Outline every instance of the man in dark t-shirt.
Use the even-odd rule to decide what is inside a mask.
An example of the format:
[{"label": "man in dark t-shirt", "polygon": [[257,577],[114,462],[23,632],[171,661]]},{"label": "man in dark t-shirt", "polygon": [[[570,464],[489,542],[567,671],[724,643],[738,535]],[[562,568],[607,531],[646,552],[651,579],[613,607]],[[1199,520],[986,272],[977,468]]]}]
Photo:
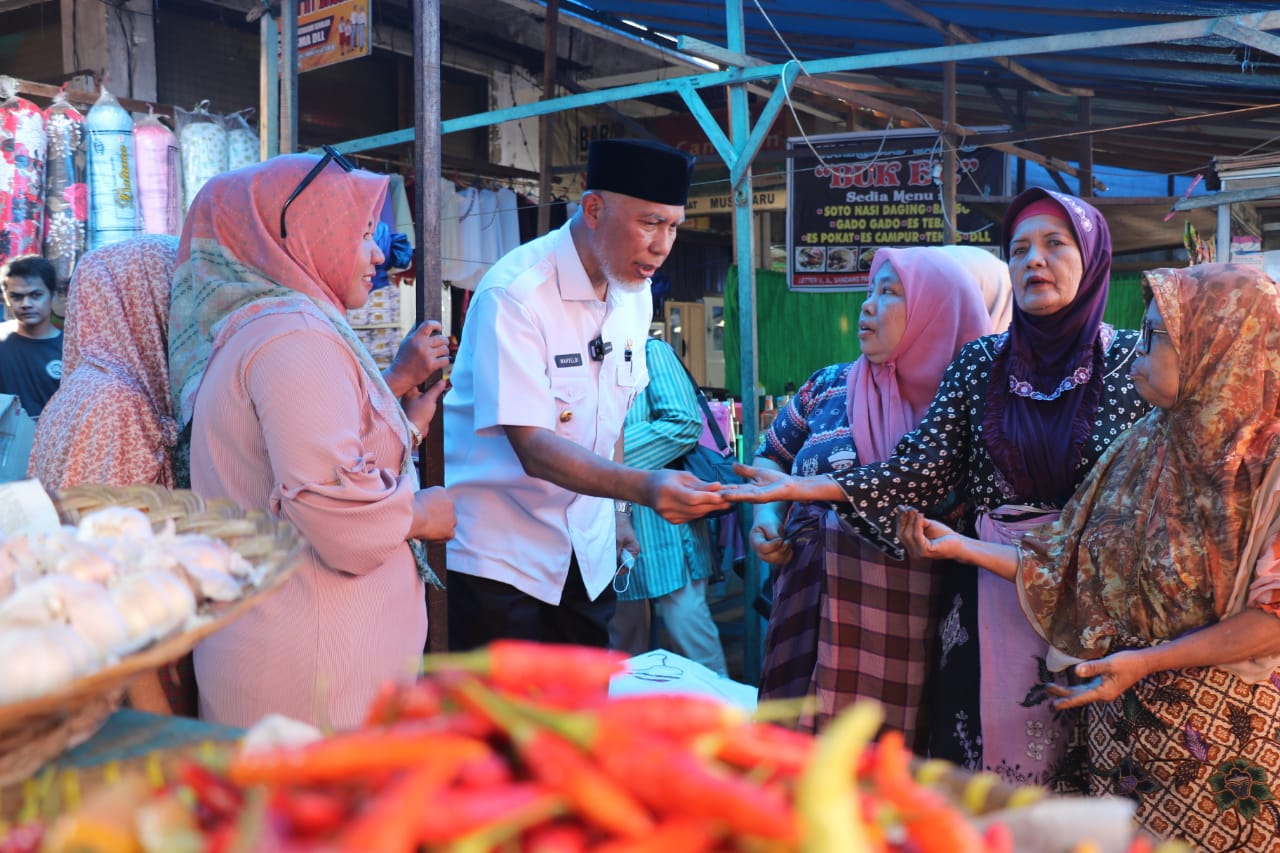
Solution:
[{"label": "man in dark t-shirt", "polygon": [[62,332],[51,323],[52,303],[56,281],[55,269],[49,262],[37,256],[24,256],[12,260],[0,270],[0,280],[3,284],[5,302],[15,319],[0,324],[0,393],[17,395],[27,415],[38,417],[46,403],[58,389],[62,373]]}]

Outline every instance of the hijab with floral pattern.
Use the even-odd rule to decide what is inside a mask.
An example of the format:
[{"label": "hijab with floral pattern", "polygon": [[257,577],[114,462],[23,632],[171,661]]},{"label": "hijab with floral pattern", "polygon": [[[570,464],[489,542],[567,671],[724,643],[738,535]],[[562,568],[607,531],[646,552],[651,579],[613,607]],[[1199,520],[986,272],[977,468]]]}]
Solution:
[{"label": "hijab with floral pattern", "polygon": [[1091,432],[1102,390],[1105,356],[1100,334],[1110,281],[1112,242],[1106,220],[1097,209],[1075,196],[1034,187],[1016,197],[1005,214],[1003,227],[1006,258],[1018,219],[1027,208],[1046,204],[1058,208],[1074,233],[1082,259],[1082,277],[1072,303],[1048,316],[1032,316],[1015,303],[1007,339],[992,362],[983,422],[982,442],[996,469],[1018,498],[1056,506],[1072,494],[1084,445]]},{"label": "hijab with floral pattern", "polygon": [[41,414],[29,471],[50,489],[90,482],[118,485],[154,483],[168,487],[175,486],[171,455],[178,433],[172,412],[167,355],[169,302],[179,242],[172,236],[147,235],[91,251],[78,262],[70,285],[63,351],[64,380]]},{"label": "hijab with floral pattern", "polygon": [[1184,269],[1155,269],[1145,277],[1178,358],[1179,392],[1170,408],[1153,410],[1113,443],[1054,525],[1022,540],[1018,582],[1020,599],[1037,630],[1060,652],[1090,660],[1125,647],[1150,645],[1217,621],[1243,605],[1242,590],[1255,568],[1248,544],[1261,520],[1254,517],[1263,482],[1280,455],[1280,289],[1257,268],[1224,264],[1208,264]]}]

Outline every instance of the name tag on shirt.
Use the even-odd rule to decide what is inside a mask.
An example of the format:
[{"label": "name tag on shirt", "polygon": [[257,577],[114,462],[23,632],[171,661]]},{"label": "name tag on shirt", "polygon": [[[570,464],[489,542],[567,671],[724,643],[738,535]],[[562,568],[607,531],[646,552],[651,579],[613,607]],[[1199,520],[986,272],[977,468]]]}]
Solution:
[{"label": "name tag on shirt", "polygon": [[557,368],[565,368],[579,366],[583,365],[583,358],[581,353],[574,353],[572,354],[555,355],[555,361]]}]

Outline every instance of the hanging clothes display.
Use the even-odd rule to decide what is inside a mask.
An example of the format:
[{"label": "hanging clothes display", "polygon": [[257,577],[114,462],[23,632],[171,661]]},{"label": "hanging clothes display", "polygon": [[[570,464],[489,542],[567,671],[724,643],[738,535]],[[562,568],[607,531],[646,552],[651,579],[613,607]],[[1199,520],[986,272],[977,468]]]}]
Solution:
[{"label": "hanging clothes display", "polygon": [[36,105],[17,95],[17,83],[11,78],[3,78],[0,82],[0,262],[13,257],[40,252],[43,231],[45,162],[47,139],[43,113]]},{"label": "hanging clothes display", "polygon": [[180,213],[179,200],[181,193],[178,174],[179,151],[176,135],[152,113],[138,121],[134,128],[136,159],[137,192],[141,210],[143,232],[147,234],[159,234],[178,235],[180,231]]},{"label": "hanging clothes display", "polygon": [[43,256],[53,264],[61,287],[67,287],[76,264],[86,250],[89,211],[87,179],[87,163],[88,141],[84,116],[69,103],[64,92],[59,91],[44,114],[48,144],[47,151],[44,205],[45,213]]},{"label": "hanging clothes display", "polygon": [[448,179],[442,179],[440,195],[440,234],[441,278],[445,281],[455,281],[464,277],[466,270],[462,253],[459,199],[456,185]]},{"label": "hanging clothes display", "polygon": [[521,243],[519,216],[519,197],[512,188],[504,187],[495,191],[499,258],[518,247]]},{"label": "hanging clothes display", "polygon": [[89,140],[88,173],[90,212],[88,246],[90,250],[128,240],[141,234],[141,221],[137,204],[135,180],[136,164],[132,118],[109,91],[103,89],[101,95],[88,113],[86,121]]},{"label": "hanging clothes display", "polygon": [[487,267],[480,260],[483,255],[483,239],[481,201],[481,190],[475,187],[469,187],[458,191],[456,195],[458,231],[457,261],[454,278],[449,279],[454,286],[472,290],[478,285],[480,278]]},{"label": "hanging clothes display", "polygon": [[[519,210],[519,196],[509,187],[494,190],[472,186],[451,195],[442,191],[442,277],[456,287],[473,290],[490,267],[508,252],[521,245]],[[446,233],[444,226],[445,221],[456,221],[456,233]],[[447,211],[444,206],[451,201],[455,211]],[[453,246],[448,242],[457,239]]]},{"label": "hanging clothes display", "polygon": [[209,179],[227,170],[229,154],[229,137],[222,118],[207,111],[209,101],[202,101],[190,112],[178,108],[174,110],[180,145],[183,182],[183,212],[187,210],[199,191]]},{"label": "hanging clothes display", "polygon": [[248,108],[226,116],[227,142],[227,169],[232,170],[260,163],[260,138],[247,121],[247,115],[253,112],[253,108]]}]

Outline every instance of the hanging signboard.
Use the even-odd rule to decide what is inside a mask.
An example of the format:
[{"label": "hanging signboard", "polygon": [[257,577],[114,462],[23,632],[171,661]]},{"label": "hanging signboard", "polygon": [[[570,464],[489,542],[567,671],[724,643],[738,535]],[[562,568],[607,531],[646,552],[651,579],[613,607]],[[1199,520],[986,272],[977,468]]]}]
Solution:
[{"label": "hanging signboard", "polygon": [[[910,130],[828,135],[788,140],[788,220],[787,227],[788,283],[791,290],[812,291],[866,290],[872,256],[879,247],[904,247],[943,244],[945,223],[941,197],[942,147],[937,133]],[[992,149],[961,145],[958,154],[958,195],[1006,195],[1007,155]],[[957,203],[957,242],[999,250],[999,222]]]},{"label": "hanging signboard", "polygon": [[297,51],[299,73],[370,55],[372,34],[371,0],[299,0],[298,7]]}]

